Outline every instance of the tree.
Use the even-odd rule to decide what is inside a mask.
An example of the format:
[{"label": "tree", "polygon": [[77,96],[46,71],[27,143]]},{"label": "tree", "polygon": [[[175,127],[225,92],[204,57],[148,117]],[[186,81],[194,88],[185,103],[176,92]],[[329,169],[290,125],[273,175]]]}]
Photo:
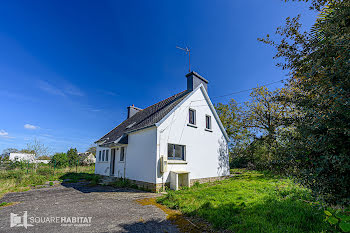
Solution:
[{"label": "tree", "polygon": [[287,86],[294,93],[286,99],[301,113],[294,119],[296,135],[291,138],[290,156],[299,162],[299,171],[296,175],[302,183],[306,185],[330,203],[350,203],[350,152],[349,148],[350,140],[350,113],[349,109],[350,87],[350,77],[349,73],[350,67],[350,2],[334,0],[330,1],[313,0],[313,8],[318,11],[319,16],[310,32],[300,32],[301,26],[299,21],[300,15],[293,18],[287,18],[285,26],[277,29],[276,34],[280,39],[272,40],[268,34],[266,38],[260,40],[272,46],[277,50],[275,58],[284,60],[276,65],[289,70],[291,77]]},{"label": "tree", "polygon": [[35,154],[35,151],[33,150],[23,149],[18,152],[22,153],[33,154]]},{"label": "tree", "polygon": [[92,145],[85,151],[91,153],[95,156],[96,156],[96,146],[94,145]]},{"label": "tree", "polygon": [[71,148],[67,151],[67,155],[68,161],[70,166],[73,166],[77,164],[78,160],[78,155],[77,150],[78,149],[74,148],[75,149]]},{"label": "tree", "polygon": [[229,146],[230,157],[230,161],[231,167],[239,167],[244,166],[247,162],[244,156],[244,151],[249,143],[250,139],[249,131],[244,126],[242,120],[242,109],[239,107],[234,99],[231,99],[228,104],[219,103],[214,106],[224,127],[230,139]]},{"label": "tree", "polygon": [[48,155],[50,153],[50,149],[39,141],[40,140],[35,139],[34,140],[27,144],[27,149],[21,150],[27,152],[32,153],[34,154],[34,158],[37,158],[41,156]]},{"label": "tree", "polygon": [[19,150],[15,148],[7,148],[5,149],[4,149],[1,156],[4,158],[5,157],[9,157],[10,153],[15,153],[19,152]]},{"label": "tree", "polygon": [[58,153],[54,154],[50,162],[51,164],[56,166],[59,167],[67,167],[69,164],[68,158],[66,153]]},{"label": "tree", "polygon": [[245,106],[243,120],[245,127],[253,129],[257,135],[262,135],[259,137],[271,140],[276,140],[278,130],[286,124],[285,118],[293,115],[292,110],[293,108],[284,101],[280,101],[277,97],[283,95],[288,92],[284,89],[278,89],[274,91],[269,91],[266,87],[262,87],[254,88],[250,95],[251,99],[245,103]]}]

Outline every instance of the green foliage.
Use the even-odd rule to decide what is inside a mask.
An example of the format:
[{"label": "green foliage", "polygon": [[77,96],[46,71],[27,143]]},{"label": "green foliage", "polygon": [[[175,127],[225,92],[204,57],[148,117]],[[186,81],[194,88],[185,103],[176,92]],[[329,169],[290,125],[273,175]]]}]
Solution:
[{"label": "green foliage", "polygon": [[66,167],[69,165],[68,157],[66,153],[57,153],[53,155],[51,161],[50,159],[50,164],[53,166],[55,166],[59,168]]},{"label": "green foliage", "polygon": [[350,204],[350,152],[349,148],[350,140],[350,115],[349,106],[350,84],[349,74],[350,66],[350,55],[349,51],[350,45],[350,1],[325,1],[319,5],[319,16],[311,32],[300,32],[301,25],[299,21],[300,16],[293,18],[287,18],[285,26],[277,29],[276,34],[282,38],[278,41],[274,41],[268,36],[262,41],[275,47],[277,52],[275,57],[285,59],[282,63],[277,64],[284,69],[288,69],[292,76],[287,86],[291,91],[291,96],[285,96],[285,101],[293,105],[300,114],[286,119],[294,122],[295,134],[289,138],[290,148],[287,152],[290,160],[299,161],[298,170],[295,174],[301,182],[309,187],[317,194],[329,203]]},{"label": "green foliage", "polygon": [[325,215],[326,215],[325,220],[327,222],[335,229],[339,231],[346,232],[350,232],[350,216],[349,212],[345,211],[337,210],[333,210],[329,209],[324,211]]},{"label": "green foliage", "polygon": [[96,156],[96,146],[94,145],[92,145],[85,151],[91,153]]},{"label": "green foliage", "polygon": [[333,229],[330,225],[324,221],[324,215],[323,211],[318,204],[312,204],[313,200],[310,191],[294,183],[290,180],[286,179],[266,173],[241,171],[243,174],[234,178],[213,183],[200,184],[187,190],[173,191],[169,191],[168,194],[159,198],[158,202],[166,205],[171,208],[178,209],[187,215],[200,217],[210,222],[218,231],[247,232],[323,232]]},{"label": "green foliage", "polygon": [[69,165],[72,166],[73,166],[77,165],[78,161],[78,155],[77,150],[76,148],[72,149],[74,148],[70,148],[67,152],[67,156]]}]

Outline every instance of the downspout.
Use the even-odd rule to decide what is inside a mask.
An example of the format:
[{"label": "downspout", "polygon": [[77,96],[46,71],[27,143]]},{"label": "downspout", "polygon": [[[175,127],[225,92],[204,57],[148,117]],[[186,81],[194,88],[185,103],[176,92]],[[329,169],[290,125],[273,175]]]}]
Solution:
[{"label": "downspout", "polygon": [[128,147],[125,147],[124,152],[125,153],[124,156],[124,182],[126,178],[126,156],[127,158],[126,154],[127,156],[126,149]]}]

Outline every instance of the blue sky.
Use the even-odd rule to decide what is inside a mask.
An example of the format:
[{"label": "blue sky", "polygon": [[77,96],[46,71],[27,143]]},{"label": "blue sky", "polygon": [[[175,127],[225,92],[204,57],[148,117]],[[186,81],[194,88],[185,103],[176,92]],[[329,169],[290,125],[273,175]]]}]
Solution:
[{"label": "blue sky", "polygon": [[[273,34],[277,26],[283,25],[285,17],[302,13],[302,22],[308,29],[314,20],[314,13],[308,10],[308,4],[275,0],[243,0],[153,1],[85,1],[2,1],[0,12],[0,152],[7,147],[25,148],[27,143],[36,138],[56,152],[66,151],[71,147],[76,147],[80,151],[84,151],[94,142],[126,118],[126,107],[133,104],[138,107],[144,108],[185,89],[186,85],[185,75],[188,71],[188,57],[175,46],[188,46],[192,51],[191,61],[193,69],[209,80],[209,96],[214,97],[272,82],[285,78],[286,73],[275,66],[276,62],[272,58],[275,52],[272,48],[257,41],[257,37],[262,37],[268,33]],[[225,102],[234,97],[238,102],[246,100],[250,92],[217,99],[213,102]],[[275,89],[283,84],[269,86]]]}]

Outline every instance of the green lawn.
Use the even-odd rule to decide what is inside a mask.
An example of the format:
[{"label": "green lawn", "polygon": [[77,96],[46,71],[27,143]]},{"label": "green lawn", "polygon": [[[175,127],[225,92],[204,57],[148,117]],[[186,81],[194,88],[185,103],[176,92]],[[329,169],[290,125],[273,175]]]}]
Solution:
[{"label": "green lawn", "polygon": [[55,173],[53,173],[53,169],[47,165],[37,168],[36,170],[32,169],[28,171],[24,168],[25,169],[18,168],[10,170],[0,170],[0,198],[5,194],[9,192],[17,192],[30,190],[31,186],[42,185],[48,181],[61,181],[65,179],[70,179],[71,182],[76,182],[81,179],[90,180],[97,182],[98,176],[94,175],[94,166],[79,167],[76,174],[76,168],[68,168],[55,169]]},{"label": "green lawn", "polygon": [[210,222],[216,230],[227,229],[236,232],[320,232],[329,229],[329,224],[324,221],[325,215],[322,209],[316,204],[310,204],[311,198],[310,192],[306,189],[296,185],[290,180],[271,175],[255,172],[244,172],[242,175],[226,180],[213,183],[201,184],[197,184],[190,188],[177,191],[169,191],[167,195],[159,198],[158,202],[166,205],[171,208],[175,208],[181,210],[184,214],[192,216],[198,216]]}]

